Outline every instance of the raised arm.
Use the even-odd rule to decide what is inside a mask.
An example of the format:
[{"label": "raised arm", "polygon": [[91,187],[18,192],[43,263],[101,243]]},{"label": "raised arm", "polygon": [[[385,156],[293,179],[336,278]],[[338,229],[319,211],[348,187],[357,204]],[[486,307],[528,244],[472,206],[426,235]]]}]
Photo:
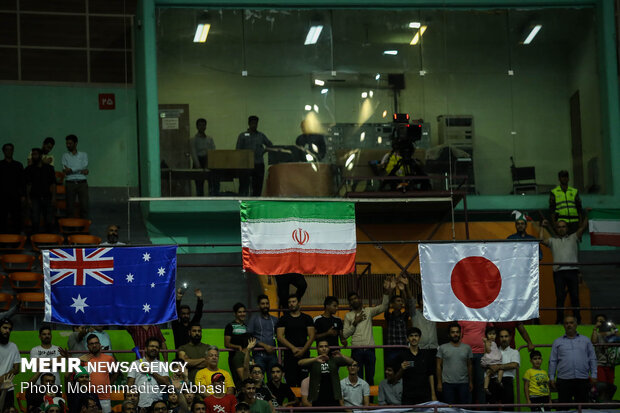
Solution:
[{"label": "raised arm", "polygon": [[197,300],[194,315],[191,321],[193,323],[198,323],[201,321],[203,308],[204,304],[201,290],[198,287],[194,292],[195,296]]},{"label": "raised arm", "polygon": [[533,351],[535,348],[534,344],[532,342],[528,332],[527,331],[523,323],[519,322],[517,325],[517,330],[525,342],[526,342],[528,349],[529,352]]},{"label": "raised arm", "polygon": [[584,217],[584,218],[581,223],[580,227],[577,229],[576,234],[577,238],[580,240],[583,234],[586,230],[588,227],[588,218],[586,214]]},{"label": "raised arm", "polygon": [[371,307],[369,310],[370,317],[372,318],[381,313],[386,311],[388,309],[389,305],[390,298],[390,294],[388,294],[384,293],[381,304],[377,305],[379,306]]}]

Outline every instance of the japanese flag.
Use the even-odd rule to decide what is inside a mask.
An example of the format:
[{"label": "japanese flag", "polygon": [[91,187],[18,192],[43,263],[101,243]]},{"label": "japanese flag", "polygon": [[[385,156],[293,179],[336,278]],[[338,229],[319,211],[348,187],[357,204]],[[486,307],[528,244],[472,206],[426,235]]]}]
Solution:
[{"label": "japanese flag", "polygon": [[424,313],[425,318],[432,321],[453,321],[457,320],[480,321],[513,321],[533,319],[539,316],[539,246],[537,241],[529,242],[463,243],[429,244],[419,244],[419,250]]}]

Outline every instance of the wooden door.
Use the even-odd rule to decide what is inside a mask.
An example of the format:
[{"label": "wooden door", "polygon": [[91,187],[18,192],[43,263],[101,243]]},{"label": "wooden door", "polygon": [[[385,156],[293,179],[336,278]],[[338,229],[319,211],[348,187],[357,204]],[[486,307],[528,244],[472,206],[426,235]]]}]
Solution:
[{"label": "wooden door", "polygon": [[[159,111],[160,155],[160,161],[162,169],[166,168],[173,169],[189,169],[191,166],[190,143],[189,104],[159,104]],[[162,174],[162,189],[161,187],[162,196],[190,196],[192,185],[189,180],[172,180],[172,182]]]}]

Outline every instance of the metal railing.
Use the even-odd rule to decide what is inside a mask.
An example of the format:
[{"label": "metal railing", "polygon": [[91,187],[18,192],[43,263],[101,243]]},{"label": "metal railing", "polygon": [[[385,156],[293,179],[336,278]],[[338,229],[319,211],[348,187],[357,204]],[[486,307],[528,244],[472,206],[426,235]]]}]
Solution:
[{"label": "metal railing", "polygon": [[277,411],[286,412],[322,411],[326,412],[333,411],[369,410],[390,409],[405,409],[409,410],[414,409],[419,412],[423,411],[439,413],[440,409],[451,408],[490,410],[495,410],[497,411],[523,407],[536,408],[545,407],[549,409],[568,408],[577,408],[577,412],[581,413],[584,408],[591,408],[595,409],[608,408],[612,408],[616,409],[620,408],[620,403],[556,403],[534,404],[448,404],[438,403],[433,405],[425,404],[414,405],[366,406],[343,406],[313,407],[280,407],[276,408]]}]

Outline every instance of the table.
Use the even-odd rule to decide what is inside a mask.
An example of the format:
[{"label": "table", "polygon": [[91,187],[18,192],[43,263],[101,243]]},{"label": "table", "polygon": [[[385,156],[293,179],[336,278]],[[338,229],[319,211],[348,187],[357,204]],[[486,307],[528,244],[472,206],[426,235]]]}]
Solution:
[{"label": "table", "polygon": [[335,194],[332,170],[332,165],[327,163],[305,162],[297,162],[293,163],[282,163],[269,166],[265,196],[278,197],[329,197]]}]

